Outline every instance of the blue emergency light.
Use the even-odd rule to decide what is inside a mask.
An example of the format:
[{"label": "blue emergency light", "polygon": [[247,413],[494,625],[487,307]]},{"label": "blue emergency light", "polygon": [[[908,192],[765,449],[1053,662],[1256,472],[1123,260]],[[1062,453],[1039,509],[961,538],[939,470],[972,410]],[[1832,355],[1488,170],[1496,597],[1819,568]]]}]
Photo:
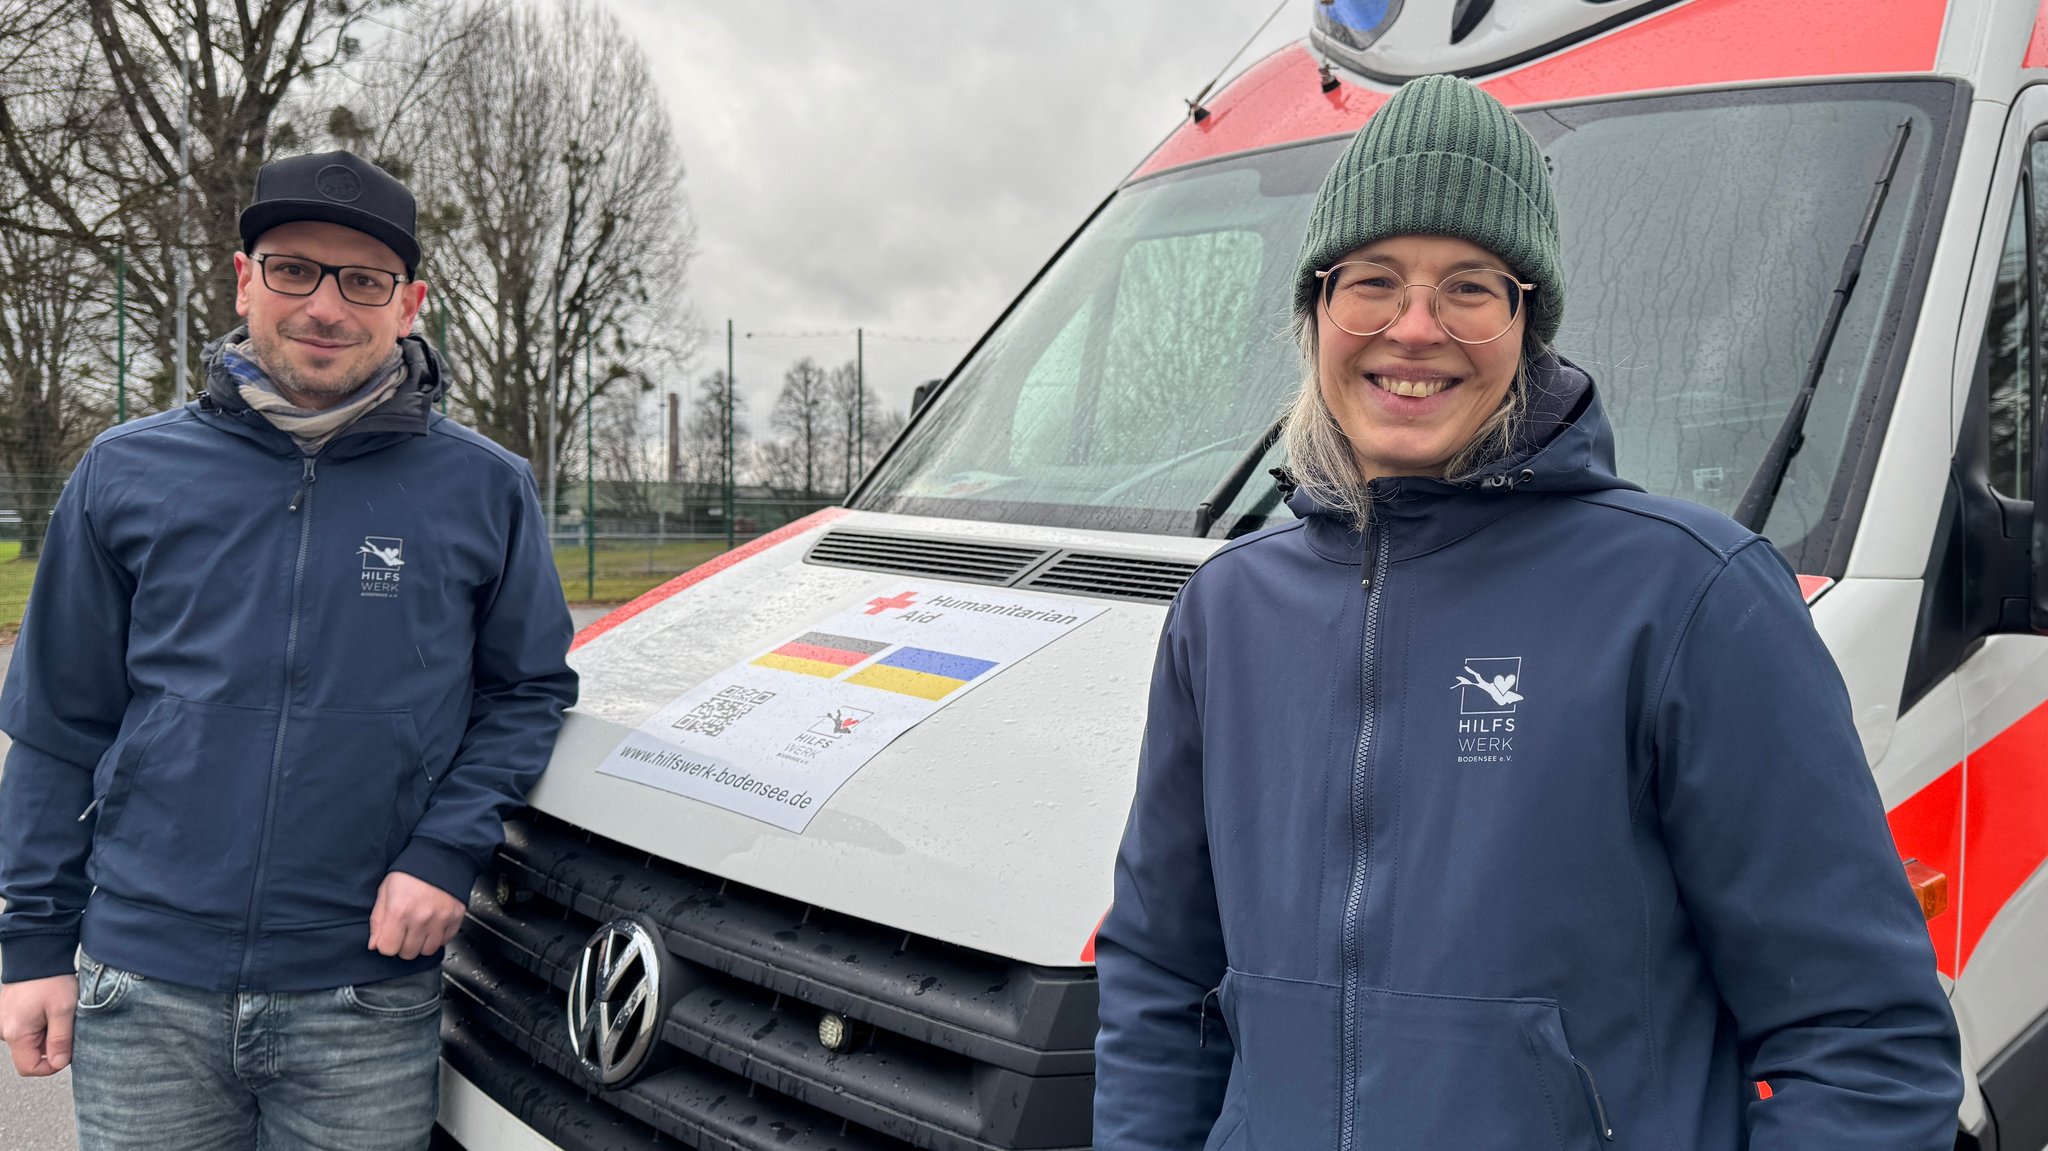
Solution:
[{"label": "blue emergency light", "polygon": [[1319,39],[1355,50],[1365,49],[1381,36],[1399,14],[1402,0],[1314,0],[1314,29]]}]

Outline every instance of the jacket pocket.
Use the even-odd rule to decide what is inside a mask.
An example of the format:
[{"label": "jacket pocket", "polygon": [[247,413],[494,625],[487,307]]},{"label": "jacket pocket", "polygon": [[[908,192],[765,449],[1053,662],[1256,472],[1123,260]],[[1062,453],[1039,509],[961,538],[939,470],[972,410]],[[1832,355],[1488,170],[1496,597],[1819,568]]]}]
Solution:
[{"label": "jacket pocket", "polygon": [[110,763],[94,835],[90,872],[93,882],[111,895],[212,921],[241,921],[245,916],[276,738],[277,713],[271,709],[199,702],[166,695],[154,705]]},{"label": "jacket pocket", "polygon": [[95,767],[93,801],[86,813],[98,811],[95,836],[110,836],[117,827],[141,762],[178,701],[172,697],[159,697],[145,712],[129,736],[113,745]]},{"label": "jacket pocket", "polygon": [[1277,1151],[1328,1146],[1341,1100],[1341,989],[1326,984],[1251,975],[1230,969],[1222,983],[1221,1004],[1236,1049],[1237,1073],[1244,1077],[1243,1124],[1222,1145]]},{"label": "jacket pocket", "polygon": [[1393,1149],[1458,1147],[1461,1151],[1529,1151],[1533,1148],[1586,1151],[1604,1146],[1595,1118],[1595,1099],[1567,1044],[1560,1010],[1554,1002],[1540,999],[1487,999],[1423,995],[1368,989],[1361,994],[1358,1010],[1358,1077],[1355,1083],[1358,1146]]},{"label": "jacket pocket", "polygon": [[264,923],[283,928],[329,925],[366,919],[388,868],[421,813],[431,784],[421,764],[421,747],[409,712],[394,710],[297,709],[288,717],[279,779],[271,859],[264,875]]}]

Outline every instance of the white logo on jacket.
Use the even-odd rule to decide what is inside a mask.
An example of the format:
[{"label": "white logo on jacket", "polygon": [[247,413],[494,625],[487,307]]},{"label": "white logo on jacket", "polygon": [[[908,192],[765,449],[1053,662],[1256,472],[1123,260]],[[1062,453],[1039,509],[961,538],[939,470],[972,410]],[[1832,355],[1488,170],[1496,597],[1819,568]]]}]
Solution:
[{"label": "white logo on jacket", "polygon": [[1457,763],[1507,763],[1513,760],[1517,705],[1523,701],[1522,657],[1475,657],[1464,660],[1451,688],[1460,693],[1460,717],[1457,722]]},{"label": "white logo on jacket", "polygon": [[374,598],[396,598],[405,562],[403,555],[404,541],[397,537],[366,536],[356,551],[361,558],[361,595]]},{"label": "white logo on jacket", "polygon": [[1521,657],[1470,658],[1464,661],[1463,672],[1451,686],[1461,692],[1460,713],[1468,715],[1514,714],[1517,704],[1525,698],[1518,689],[1521,685]]}]

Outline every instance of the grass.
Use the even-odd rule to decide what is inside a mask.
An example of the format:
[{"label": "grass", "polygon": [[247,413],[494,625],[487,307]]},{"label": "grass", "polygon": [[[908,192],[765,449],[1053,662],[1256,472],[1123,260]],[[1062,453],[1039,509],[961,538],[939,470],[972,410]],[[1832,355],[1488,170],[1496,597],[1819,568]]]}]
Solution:
[{"label": "grass", "polygon": [[596,546],[594,591],[588,584],[588,558],[582,546],[564,546],[555,549],[555,560],[567,597],[571,603],[618,603],[627,601],[726,550],[723,540],[695,541],[599,541]]},{"label": "grass", "polygon": [[[588,585],[586,551],[580,546],[556,548],[555,559],[568,599],[573,603],[622,603],[725,551],[723,540],[650,542],[628,541],[599,541],[596,551],[596,577],[594,595]],[[19,559],[20,541],[0,541],[0,645],[14,641],[36,570],[35,561]]]},{"label": "grass", "polygon": [[20,560],[20,541],[0,541],[0,643],[12,643],[18,630],[36,569],[34,560]]}]

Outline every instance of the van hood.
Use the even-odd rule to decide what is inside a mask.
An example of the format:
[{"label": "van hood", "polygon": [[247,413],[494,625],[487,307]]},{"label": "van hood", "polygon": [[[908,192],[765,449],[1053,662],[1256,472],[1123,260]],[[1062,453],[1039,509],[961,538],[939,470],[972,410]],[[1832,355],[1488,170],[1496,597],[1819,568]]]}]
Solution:
[{"label": "van hood", "polygon": [[[1114,854],[1133,791],[1151,665],[1166,604],[1073,596],[1102,613],[951,700],[889,745],[832,794],[802,833],[790,832],[694,799],[598,772],[602,761],[629,732],[702,681],[795,636],[823,619],[904,583],[945,584],[943,578],[807,562],[805,556],[831,530],[918,540],[1102,553],[1193,567],[1221,542],[922,518],[832,509],[762,541],[710,574],[688,573],[590,629],[570,660],[582,679],[581,703],[568,716],[547,774],[529,799],[533,807],[604,837],[718,877],[915,934],[1038,965],[1075,966],[1092,960],[1092,933],[1109,905]],[[961,584],[962,593],[988,590],[988,584]]]}]

